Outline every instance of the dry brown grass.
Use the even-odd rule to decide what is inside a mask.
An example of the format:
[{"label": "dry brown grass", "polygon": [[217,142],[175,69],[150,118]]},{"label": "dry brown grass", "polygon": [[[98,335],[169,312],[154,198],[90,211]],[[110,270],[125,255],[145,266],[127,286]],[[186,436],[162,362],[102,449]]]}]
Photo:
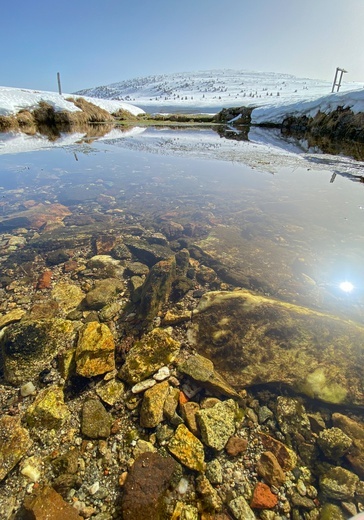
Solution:
[{"label": "dry brown grass", "polygon": [[128,111],[124,109],[120,109],[118,110],[112,114],[115,118],[121,121],[139,121],[139,118]]},{"label": "dry brown grass", "polygon": [[15,116],[6,116],[0,115],[0,132],[6,132],[19,129],[19,125],[17,120]]},{"label": "dry brown grass", "polygon": [[83,112],[67,112],[67,114],[73,123],[102,123],[115,121],[113,117],[110,113],[94,104],[82,98],[69,98],[66,100],[74,103],[76,107],[80,108]]}]

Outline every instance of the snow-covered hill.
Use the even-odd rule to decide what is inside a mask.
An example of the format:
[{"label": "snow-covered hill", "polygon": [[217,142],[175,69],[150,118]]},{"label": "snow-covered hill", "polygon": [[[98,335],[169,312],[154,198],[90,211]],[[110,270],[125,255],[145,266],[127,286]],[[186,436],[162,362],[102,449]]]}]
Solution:
[{"label": "snow-covered hill", "polygon": [[[277,73],[255,72],[240,70],[209,70],[201,71],[152,76],[133,79],[114,84],[87,89],[77,92],[77,94],[99,98],[119,100],[135,104],[145,109],[149,107],[172,108],[179,109],[196,107],[209,108],[214,112],[223,107],[243,106],[253,106],[289,104],[319,98],[331,93],[332,82],[305,78],[300,78],[290,75]],[[346,75],[344,75],[340,92],[364,88],[362,83],[346,81]]]}]

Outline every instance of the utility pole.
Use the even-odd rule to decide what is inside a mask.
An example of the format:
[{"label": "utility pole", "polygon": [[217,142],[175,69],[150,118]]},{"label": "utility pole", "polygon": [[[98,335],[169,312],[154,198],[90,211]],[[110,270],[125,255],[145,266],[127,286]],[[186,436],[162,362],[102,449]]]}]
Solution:
[{"label": "utility pole", "polygon": [[340,88],[343,74],[349,72],[344,69],[337,67],[336,70],[335,76],[332,88],[332,93],[334,92],[335,88],[336,86],[337,88],[336,92],[337,91],[338,92]]},{"label": "utility pole", "polygon": [[58,89],[60,95],[62,94],[61,85],[60,74],[61,73],[57,72]]}]

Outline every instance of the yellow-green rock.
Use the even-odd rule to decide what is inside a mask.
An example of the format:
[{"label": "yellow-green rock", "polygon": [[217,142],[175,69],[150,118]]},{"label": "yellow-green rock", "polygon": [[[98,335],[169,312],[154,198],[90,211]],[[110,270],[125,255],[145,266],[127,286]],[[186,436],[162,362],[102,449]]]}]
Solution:
[{"label": "yellow-green rock", "polygon": [[54,288],[51,293],[52,298],[59,303],[61,310],[67,313],[79,306],[84,297],[84,293],[78,285],[69,283],[69,282],[60,281]]},{"label": "yellow-green rock", "polygon": [[95,321],[85,324],[80,331],[75,354],[76,370],[77,374],[88,378],[108,372],[115,369],[115,345],[113,336],[107,325]]},{"label": "yellow-green rock", "polygon": [[142,427],[149,428],[155,427],[163,421],[163,412],[164,404],[169,392],[169,383],[165,380],[164,382],[157,384],[145,391],[140,412],[140,423]]},{"label": "yellow-green rock", "polygon": [[19,321],[26,313],[24,310],[20,309],[14,309],[4,315],[0,316],[0,329],[12,323]]},{"label": "yellow-green rock", "polygon": [[21,426],[20,417],[4,415],[0,418],[0,481],[4,479],[6,475],[10,472],[26,453],[31,445],[31,441],[27,430]]},{"label": "yellow-green rock", "polygon": [[122,399],[125,391],[124,384],[120,381],[113,379],[109,381],[104,382],[96,388],[96,392],[99,397],[106,403],[112,406]]},{"label": "yellow-green rock", "polygon": [[131,384],[135,384],[146,379],[162,367],[174,361],[178,354],[180,349],[180,345],[177,341],[173,340],[169,334],[163,329],[157,328],[143,336],[142,339],[134,343],[127,355],[126,360],[119,373],[120,378]]},{"label": "yellow-green rock", "polygon": [[232,387],[239,389],[257,384],[282,383],[290,386],[293,390],[324,401],[334,403],[364,405],[364,395],[362,369],[364,362],[364,326],[351,321],[296,305],[257,295],[245,290],[229,292],[211,292],[204,295],[194,315],[190,329],[190,337],[194,342],[199,353],[212,361],[216,369]]},{"label": "yellow-green rock", "polygon": [[176,430],[175,434],[169,442],[168,447],[169,451],[185,466],[193,470],[200,471],[205,471],[205,460],[204,447],[201,441],[196,436],[191,433],[185,425],[181,424]]},{"label": "yellow-green rock", "polygon": [[33,403],[29,407],[26,412],[26,419],[29,426],[34,427],[50,429],[59,429],[70,416],[70,413],[67,406],[64,402],[64,394],[62,388],[56,386],[52,386],[41,391]]}]

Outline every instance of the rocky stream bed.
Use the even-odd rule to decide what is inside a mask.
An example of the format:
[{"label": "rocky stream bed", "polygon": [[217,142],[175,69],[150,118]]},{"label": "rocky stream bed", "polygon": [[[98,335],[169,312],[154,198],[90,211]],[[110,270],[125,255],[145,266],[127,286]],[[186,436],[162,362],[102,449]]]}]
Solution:
[{"label": "rocky stream bed", "polygon": [[148,213],[125,211],[110,194],[100,193],[93,204],[63,205],[50,199],[46,204],[17,192],[10,215],[4,213],[0,223],[0,358],[1,362],[0,399],[0,517],[9,520],[117,519],[226,520],[344,520],[364,509],[363,325],[269,296],[269,288],[228,263],[228,257],[214,252],[220,227],[209,212],[196,213],[185,207],[148,217]]}]

